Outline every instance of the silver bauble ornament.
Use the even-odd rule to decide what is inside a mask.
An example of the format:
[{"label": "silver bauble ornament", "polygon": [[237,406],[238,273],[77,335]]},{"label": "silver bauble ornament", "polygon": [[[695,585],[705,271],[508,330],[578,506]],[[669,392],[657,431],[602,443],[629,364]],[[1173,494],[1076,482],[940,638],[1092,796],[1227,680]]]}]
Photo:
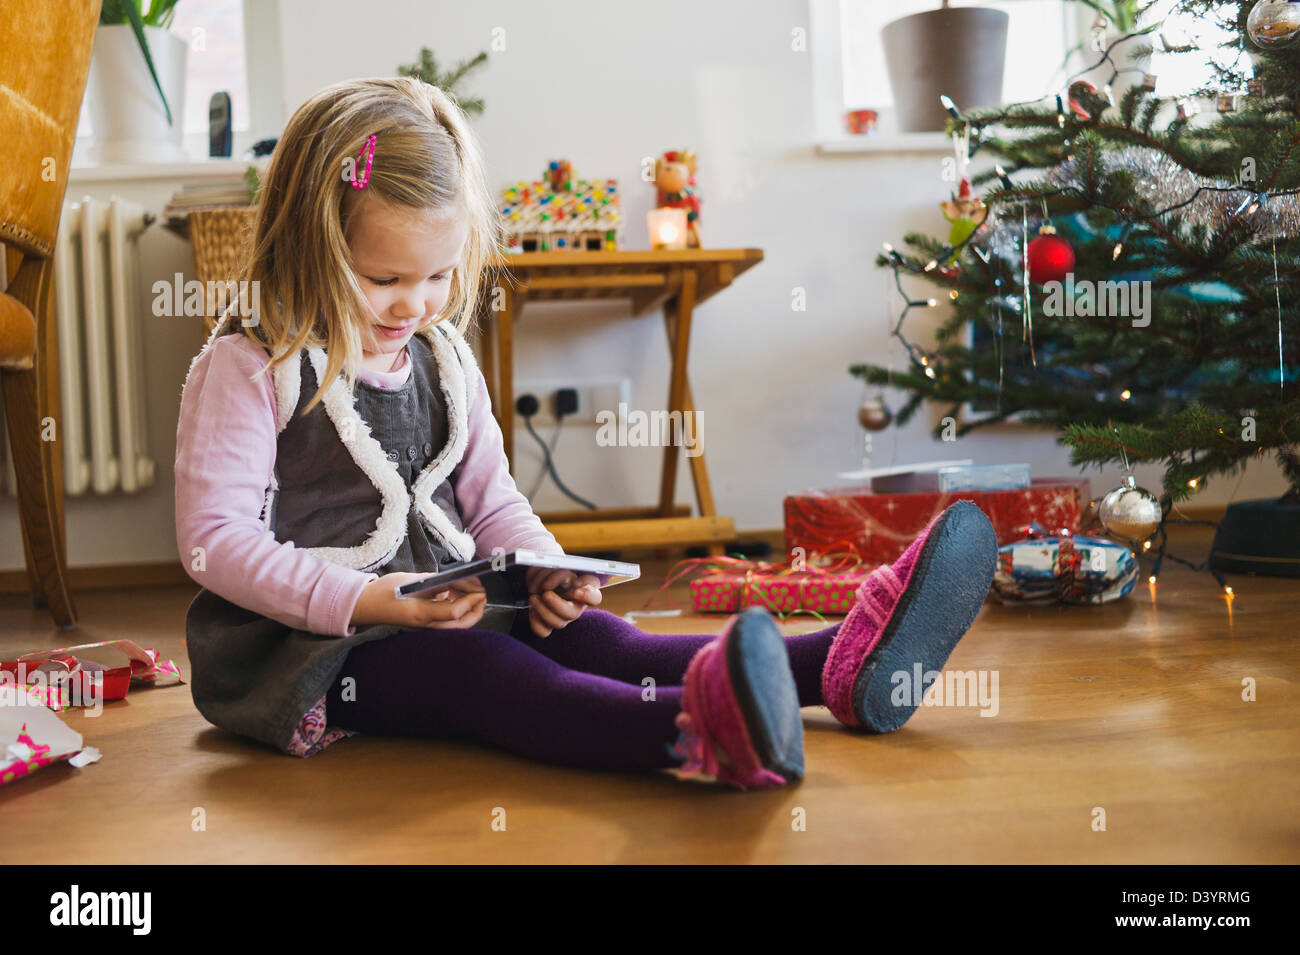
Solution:
[{"label": "silver bauble ornament", "polygon": [[880,431],[888,427],[892,421],[892,412],[885,404],[881,395],[865,398],[858,410],[858,419],[861,426],[868,431]]},{"label": "silver bauble ornament", "polygon": [[1256,46],[1262,49],[1271,50],[1281,49],[1290,46],[1300,35],[1300,3],[1293,0],[1261,0],[1250,12],[1247,22],[1247,33]]},{"label": "silver bauble ornament", "polygon": [[1098,508],[1099,519],[1108,533],[1122,540],[1140,542],[1151,536],[1159,527],[1162,517],[1161,505],[1156,497],[1145,489],[1138,487],[1134,476],[1128,475],[1122,485],[1112,490],[1103,497]]}]

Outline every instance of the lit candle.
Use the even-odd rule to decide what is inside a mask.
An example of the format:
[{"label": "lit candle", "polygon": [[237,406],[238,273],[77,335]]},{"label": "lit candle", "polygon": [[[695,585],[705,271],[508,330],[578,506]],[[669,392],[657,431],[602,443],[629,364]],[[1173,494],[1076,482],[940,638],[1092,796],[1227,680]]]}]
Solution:
[{"label": "lit candle", "polygon": [[647,222],[651,248],[655,250],[674,250],[687,248],[687,214],[685,209],[664,207],[650,210],[647,214]]}]

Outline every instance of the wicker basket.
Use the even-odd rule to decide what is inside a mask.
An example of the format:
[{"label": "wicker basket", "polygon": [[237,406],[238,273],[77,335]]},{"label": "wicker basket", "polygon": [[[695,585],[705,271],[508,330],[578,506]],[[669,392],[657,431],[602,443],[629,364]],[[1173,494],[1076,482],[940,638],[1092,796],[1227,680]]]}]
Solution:
[{"label": "wicker basket", "polygon": [[256,214],[256,207],[230,207],[190,212],[188,217],[198,279],[205,289],[205,326],[210,332],[220,312],[216,289],[207,283],[235,281],[249,251]]}]

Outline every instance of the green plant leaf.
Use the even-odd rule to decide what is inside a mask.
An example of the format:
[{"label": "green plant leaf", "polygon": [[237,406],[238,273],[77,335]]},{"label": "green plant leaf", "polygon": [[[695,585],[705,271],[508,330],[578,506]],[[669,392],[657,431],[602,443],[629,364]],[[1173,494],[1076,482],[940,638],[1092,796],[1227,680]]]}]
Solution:
[{"label": "green plant leaf", "polygon": [[144,32],[144,24],[141,11],[142,0],[105,0],[101,12],[100,25],[120,25],[129,23],[131,27],[163,103],[169,126],[174,123],[170,108],[160,83]]}]

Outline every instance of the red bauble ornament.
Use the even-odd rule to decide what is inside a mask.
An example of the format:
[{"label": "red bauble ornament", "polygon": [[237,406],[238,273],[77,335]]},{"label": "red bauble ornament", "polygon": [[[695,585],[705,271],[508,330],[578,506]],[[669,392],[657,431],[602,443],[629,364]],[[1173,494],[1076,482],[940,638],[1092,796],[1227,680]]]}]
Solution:
[{"label": "red bauble ornament", "polygon": [[1081,102],[1081,97],[1084,91],[1094,94],[1098,91],[1093,84],[1085,80],[1079,80],[1069,86],[1069,107],[1081,121],[1086,121],[1090,119],[1091,115]]},{"label": "red bauble ornament", "polygon": [[1027,245],[1027,259],[1030,278],[1036,284],[1042,285],[1052,281],[1062,282],[1075,265],[1075,253],[1068,242],[1056,235],[1056,229],[1048,222],[1042,226],[1038,236]]}]

